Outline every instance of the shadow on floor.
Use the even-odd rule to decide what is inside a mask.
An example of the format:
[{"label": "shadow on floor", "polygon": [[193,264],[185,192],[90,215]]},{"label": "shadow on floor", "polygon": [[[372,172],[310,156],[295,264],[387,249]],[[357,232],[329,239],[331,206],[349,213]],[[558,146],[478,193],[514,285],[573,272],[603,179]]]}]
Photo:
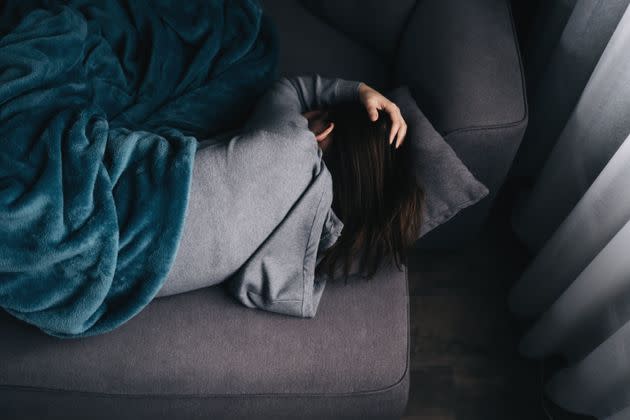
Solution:
[{"label": "shadow on floor", "polygon": [[591,418],[566,413],[542,397],[543,370],[540,362],[521,357],[516,350],[523,326],[512,317],[507,306],[507,293],[531,259],[526,250],[513,235],[509,226],[509,214],[513,197],[509,184],[503,190],[481,235],[471,244],[462,249],[454,251],[423,251],[409,261],[409,279],[411,314],[411,381],[409,402],[404,420],[505,420],[582,420]]}]

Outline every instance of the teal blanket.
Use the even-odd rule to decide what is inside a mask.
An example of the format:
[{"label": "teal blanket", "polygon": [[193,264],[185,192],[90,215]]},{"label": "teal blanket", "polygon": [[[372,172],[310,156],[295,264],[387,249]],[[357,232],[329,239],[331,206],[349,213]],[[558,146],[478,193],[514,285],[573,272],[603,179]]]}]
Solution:
[{"label": "teal blanket", "polygon": [[84,337],[105,333],[128,321],[150,302],[162,286],[177,250],[184,220],[197,141],[241,125],[259,95],[277,78],[277,34],[256,0],[137,1],[73,0],[68,1],[6,0],[0,3],[0,306],[9,313],[51,335],[62,338]]}]

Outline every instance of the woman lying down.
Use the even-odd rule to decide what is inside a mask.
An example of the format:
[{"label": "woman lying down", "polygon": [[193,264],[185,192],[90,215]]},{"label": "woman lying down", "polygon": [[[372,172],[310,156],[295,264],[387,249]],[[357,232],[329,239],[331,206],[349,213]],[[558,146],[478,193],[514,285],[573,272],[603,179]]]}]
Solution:
[{"label": "woman lying down", "polygon": [[407,249],[418,237],[423,192],[410,172],[403,143],[407,128],[397,106],[382,95],[362,82],[324,78],[315,75],[280,79],[262,96],[244,127],[223,139],[213,139],[200,143],[196,156],[185,226],[175,260],[168,277],[157,297],[168,296],[224,282],[230,292],[245,306],[302,317],[314,317],[327,278],[348,277],[353,266],[359,267],[354,273],[372,277],[384,260],[393,258],[399,268]]}]

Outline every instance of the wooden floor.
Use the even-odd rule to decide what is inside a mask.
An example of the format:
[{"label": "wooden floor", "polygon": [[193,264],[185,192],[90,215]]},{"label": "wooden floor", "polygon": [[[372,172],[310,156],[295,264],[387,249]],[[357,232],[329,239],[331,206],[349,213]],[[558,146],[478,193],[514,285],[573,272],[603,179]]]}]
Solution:
[{"label": "wooden floor", "polygon": [[531,259],[508,229],[507,204],[503,203],[493,210],[492,222],[474,244],[458,251],[424,253],[409,265],[411,312],[411,374],[410,397],[404,420],[533,420],[538,419],[573,420],[591,418],[568,414],[542,398],[542,371],[540,362],[525,359],[518,355],[516,348],[523,328],[510,314],[507,305],[507,295],[511,286]]}]

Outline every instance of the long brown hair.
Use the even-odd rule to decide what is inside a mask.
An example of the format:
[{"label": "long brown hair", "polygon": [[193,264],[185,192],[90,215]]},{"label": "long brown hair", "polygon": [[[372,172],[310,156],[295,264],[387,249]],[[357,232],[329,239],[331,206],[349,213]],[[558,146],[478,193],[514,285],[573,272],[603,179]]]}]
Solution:
[{"label": "long brown hair", "polygon": [[344,224],[341,234],[333,246],[328,249],[316,269],[316,273],[326,273],[333,280],[337,264],[342,263],[344,276],[347,281],[354,256],[360,255],[359,273],[367,273],[367,278],[373,277],[383,259],[391,256],[400,270],[409,249],[418,237],[422,221],[421,210],[424,200],[424,191],[412,171],[407,148],[408,140],[397,149],[388,142],[392,121],[387,113],[380,111],[378,121],[372,122],[362,104],[349,102],[337,104],[329,108],[328,120],[335,123],[332,141],[323,155],[325,163],[333,178],[333,210]]}]

